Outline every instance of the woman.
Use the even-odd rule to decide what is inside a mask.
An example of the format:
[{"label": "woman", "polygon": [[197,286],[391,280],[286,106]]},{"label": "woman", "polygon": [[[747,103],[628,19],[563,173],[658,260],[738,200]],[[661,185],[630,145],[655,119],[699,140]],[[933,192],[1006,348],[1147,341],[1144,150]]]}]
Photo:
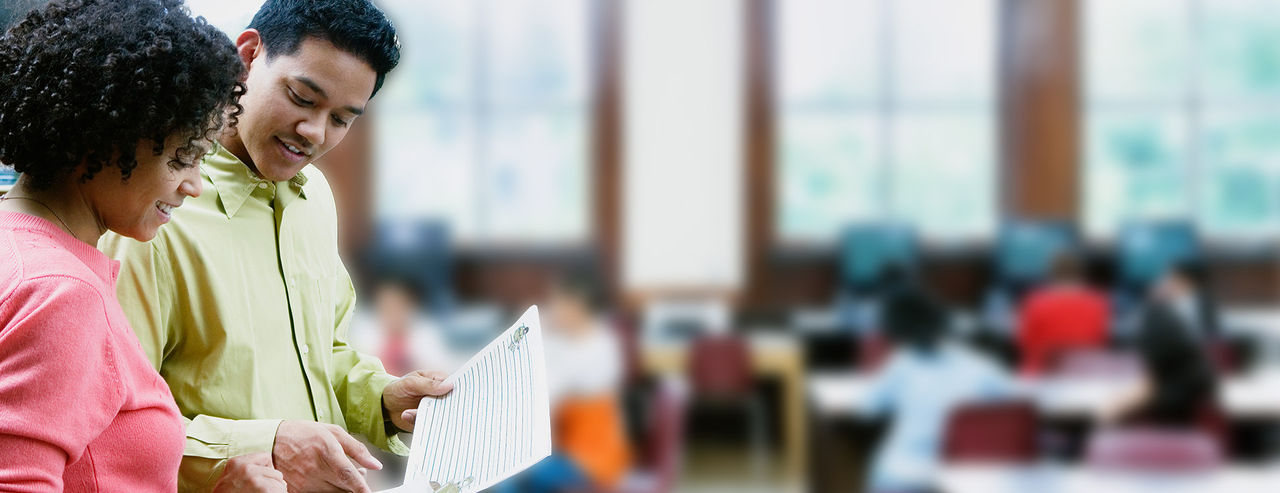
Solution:
[{"label": "woman", "polygon": [[[190,18],[180,0],[60,0],[31,13],[0,38],[0,159],[22,174],[16,186],[0,200],[0,491],[174,491],[184,442],[184,423],[165,383],[148,362],[115,297],[117,265],[94,247],[107,229],[144,241],[152,238],[185,197],[200,194],[200,176],[195,165],[244,89],[238,80],[243,69],[227,37],[203,21]],[[263,457],[252,457],[228,466],[227,487],[284,491],[278,474]]]},{"label": "woman", "polygon": [[1137,346],[1143,369],[1142,378],[1117,404],[1104,410],[1104,422],[1178,429],[1201,428],[1212,433],[1219,433],[1217,419],[1217,379],[1211,359],[1198,338],[1187,325],[1186,320],[1173,308],[1161,303],[1153,303],[1144,310]]}]

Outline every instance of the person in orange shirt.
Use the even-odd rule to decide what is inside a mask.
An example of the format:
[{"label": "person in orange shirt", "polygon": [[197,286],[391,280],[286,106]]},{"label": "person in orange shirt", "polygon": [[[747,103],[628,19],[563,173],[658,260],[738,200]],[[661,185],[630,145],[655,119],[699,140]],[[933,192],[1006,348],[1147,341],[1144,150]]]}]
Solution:
[{"label": "person in orange shirt", "polygon": [[548,389],[552,410],[554,454],[524,473],[496,488],[500,492],[512,491],[542,493],[580,490],[588,487],[611,489],[620,484],[630,466],[630,447],[626,437],[620,401],[624,362],[620,344],[611,328],[597,316],[599,292],[589,275],[569,274],[557,281],[552,291],[545,320],[544,343]]},{"label": "person in orange shirt", "polygon": [[1017,339],[1021,354],[1021,374],[1035,376],[1043,374],[1063,351],[1073,348],[1102,346],[1106,343],[1110,318],[1110,310],[1106,296],[1086,283],[1079,258],[1071,253],[1063,253],[1056,257],[1051,272],[1051,283],[1034,291],[1025,300],[1019,314]]}]

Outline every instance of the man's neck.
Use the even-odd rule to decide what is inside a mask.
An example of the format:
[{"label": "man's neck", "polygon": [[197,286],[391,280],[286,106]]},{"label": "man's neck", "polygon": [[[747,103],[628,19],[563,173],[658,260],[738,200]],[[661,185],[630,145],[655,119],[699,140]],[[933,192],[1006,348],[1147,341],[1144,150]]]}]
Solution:
[{"label": "man's neck", "polygon": [[218,141],[220,145],[246,165],[255,176],[261,178],[262,176],[258,171],[250,156],[246,146],[235,128],[228,128],[219,136]]}]

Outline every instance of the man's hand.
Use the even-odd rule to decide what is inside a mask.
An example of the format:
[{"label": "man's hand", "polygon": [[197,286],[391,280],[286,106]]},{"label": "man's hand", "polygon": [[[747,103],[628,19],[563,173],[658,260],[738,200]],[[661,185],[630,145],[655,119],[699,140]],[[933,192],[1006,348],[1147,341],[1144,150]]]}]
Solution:
[{"label": "man's hand", "polygon": [[214,487],[214,493],[252,492],[262,493],[287,493],[287,487],[282,474],[272,467],[271,455],[265,452],[237,456],[230,459],[217,483]]},{"label": "man's hand", "polygon": [[360,442],[336,425],[311,422],[283,420],[276,432],[272,456],[275,468],[281,472],[290,492],[331,491],[346,491],[360,493],[371,493],[360,467],[379,470],[382,466]]},{"label": "man's hand", "polygon": [[416,410],[421,399],[428,396],[440,397],[450,392],[453,388],[452,384],[444,384],[443,382],[447,376],[443,372],[418,370],[410,373],[386,386],[382,395],[382,402],[393,424],[399,429],[409,432],[413,431]]}]

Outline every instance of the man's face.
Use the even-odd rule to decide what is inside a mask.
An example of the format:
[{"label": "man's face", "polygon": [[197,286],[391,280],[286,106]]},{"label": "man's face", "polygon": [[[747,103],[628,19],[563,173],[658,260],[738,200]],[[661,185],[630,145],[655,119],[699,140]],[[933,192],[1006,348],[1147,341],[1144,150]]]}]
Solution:
[{"label": "man's face", "polygon": [[291,180],[305,165],[314,161],[342,141],[354,120],[362,113],[373,91],[377,75],[368,63],[326,41],[305,37],[294,54],[282,54],[269,59],[258,33],[249,29],[237,39],[237,47],[248,68],[247,93],[239,100],[245,111],[239,116],[234,135],[222,141],[227,148],[264,178],[273,181]]}]

